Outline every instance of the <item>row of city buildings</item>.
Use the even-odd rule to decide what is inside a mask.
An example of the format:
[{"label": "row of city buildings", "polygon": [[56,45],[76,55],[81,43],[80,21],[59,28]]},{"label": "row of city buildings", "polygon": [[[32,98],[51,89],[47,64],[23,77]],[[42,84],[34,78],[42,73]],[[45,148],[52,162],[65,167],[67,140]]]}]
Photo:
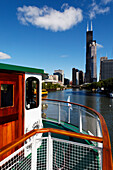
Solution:
[{"label": "row of city buildings", "polygon": [[[104,80],[110,78],[112,78],[113,76],[113,59],[108,59],[108,57],[101,57],[100,60],[100,69],[99,80]],[[64,71],[59,69],[60,70],[54,70],[54,71],[53,75],[48,75],[48,78],[44,80],[43,81],[43,82],[47,83],[51,82],[50,83],[56,84],[57,83],[61,85],[61,86],[66,85],[70,85],[70,81],[69,79],[64,77]],[[86,78],[84,72],[81,70],[75,69],[77,68],[72,68],[72,86],[75,87],[79,85],[81,85],[85,83],[91,83],[92,81],[90,81],[86,82]],[[97,80],[93,79],[93,82],[97,82],[95,81]]]},{"label": "row of city buildings", "polygon": [[[89,27],[87,24],[86,39],[86,64],[85,69],[86,67],[86,71],[84,74],[83,71],[76,68],[72,68],[72,86],[75,87],[82,84],[87,83],[97,82],[97,52],[96,45],[97,47],[96,40],[93,40],[93,33],[92,22],[91,24],[91,28],[89,31]],[[104,80],[113,77],[113,59],[109,59],[106,57],[101,57],[100,60],[100,69],[99,80]],[[53,75],[48,75],[48,78],[43,81],[47,83],[49,82],[54,83],[58,83],[62,86],[65,85],[69,85],[70,83],[69,79],[65,78],[64,75],[64,71],[60,69],[58,70],[54,70],[54,71]]]},{"label": "row of city buildings", "polygon": [[[104,56],[106,57],[100,57],[100,67],[99,80],[105,80],[111,78],[113,78],[113,59],[108,59],[108,57]],[[73,87],[79,85],[86,83],[92,83],[92,81],[86,81],[86,78],[84,73],[82,73],[84,72],[75,68],[73,68],[72,71],[72,85]],[[93,81],[94,82],[96,82],[95,78]]]},{"label": "row of city buildings", "polygon": [[[90,31],[88,26],[87,24],[86,39],[86,70],[85,74],[81,71],[80,71],[77,69],[73,68],[72,71],[72,83],[73,87],[79,85],[83,84],[84,83],[88,83],[97,82],[97,53],[96,44],[96,40],[93,40],[93,35],[92,22],[91,25],[91,29]],[[99,80],[104,80],[110,78],[112,78],[113,76],[113,59],[109,59],[106,57],[101,57],[100,60],[100,69]]]},{"label": "row of city buildings", "polygon": [[53,75],[48,75],[48,78],[44,80],[42,81],[46,83],[58,84],[62,86],[65,85],[70,85],[70,80],[64,77],[64,70],[58,69],[59,70],[54,70],[54,71]]}]

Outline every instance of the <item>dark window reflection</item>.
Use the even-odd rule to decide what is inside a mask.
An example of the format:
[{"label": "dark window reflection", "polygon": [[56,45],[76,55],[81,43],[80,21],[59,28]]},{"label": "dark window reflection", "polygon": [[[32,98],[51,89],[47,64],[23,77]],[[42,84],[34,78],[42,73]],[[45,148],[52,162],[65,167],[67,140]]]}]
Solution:
[{"label": "dark window reflection", "polygon": [[11,84],[1,84],[1,107],[4,107],[13,106],[13,85]]},{"label": "dark window reflection", "polygon": [[26,82],[26,109],[30,109],[35,108],[39,106],[39,80],[33,77],[31,77],[27,79]]}]

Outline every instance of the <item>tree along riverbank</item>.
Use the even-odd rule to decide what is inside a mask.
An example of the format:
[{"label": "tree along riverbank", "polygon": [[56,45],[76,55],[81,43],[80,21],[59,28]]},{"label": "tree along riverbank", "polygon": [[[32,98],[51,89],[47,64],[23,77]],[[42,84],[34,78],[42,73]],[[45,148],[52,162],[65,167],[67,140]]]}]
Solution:
[{"label": "tree along riverbank", "polygon": [[86,85],[86,88],[93,91],[94,90],[101,90],[104,92],[102,93],[109,94],[107,93],[113,92],[113,78],[110,78],[106,80],[102,80],[98,82],[94,82]]},{"label": "tree along riverbank", "polygon": [[64,90],[70,87],[71,86],[64,87],[66,86],[61,86],[61,85],[57,83],[58,84],[46,83],[42,83],[42,89],[46,89],[47,91],[51,91]]}]

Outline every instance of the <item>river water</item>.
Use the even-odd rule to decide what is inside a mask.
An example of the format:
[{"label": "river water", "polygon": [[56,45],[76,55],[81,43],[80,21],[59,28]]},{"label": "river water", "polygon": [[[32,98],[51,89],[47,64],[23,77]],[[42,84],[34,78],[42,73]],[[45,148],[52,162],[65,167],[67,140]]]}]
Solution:
[{"label": "river water", "polygon": [[82,104],[92,108],[101,113],[105,120],[107,125],[110,137],[112,150],[112,155],[113,153],[113,98],[105,97],[107,96],[97,93],[90,93],[90,92],[86,90],[72,89],[67,89],[67,90],[51,92],[48,93],[48,98],[51,99],[62,100],[67,101],[68,96],[70,96],[70,102],[72,102]]}]

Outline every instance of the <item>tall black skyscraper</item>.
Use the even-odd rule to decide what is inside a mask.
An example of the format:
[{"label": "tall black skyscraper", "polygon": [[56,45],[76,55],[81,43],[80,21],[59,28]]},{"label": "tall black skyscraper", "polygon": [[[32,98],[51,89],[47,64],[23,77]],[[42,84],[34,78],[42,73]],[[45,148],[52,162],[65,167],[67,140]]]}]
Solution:
[{"label": "tall black skyscraper", "polygon": [[83,72],[80,70],[73,68],[72,69],[72,86],[75,87],[76,85],[80,85],[83,84]]},{"label": "tall black skyscraper", "polygon": [[86,40],[86,69],[85,80],[87,83],[96,82],[97,80],[97,75],[96,60],[96,41],[94,40],[93,39],[92,22],[91,24],[91,28],[90,32],[88,29],[88,25],[87,25]]},{"label": "tall black skyscraper", "polygon": [[77,85],[76,81],[77,77],[76,73],[78,72],[78,69],[73,68],[72,71],[72,84],[73,86]]}]

